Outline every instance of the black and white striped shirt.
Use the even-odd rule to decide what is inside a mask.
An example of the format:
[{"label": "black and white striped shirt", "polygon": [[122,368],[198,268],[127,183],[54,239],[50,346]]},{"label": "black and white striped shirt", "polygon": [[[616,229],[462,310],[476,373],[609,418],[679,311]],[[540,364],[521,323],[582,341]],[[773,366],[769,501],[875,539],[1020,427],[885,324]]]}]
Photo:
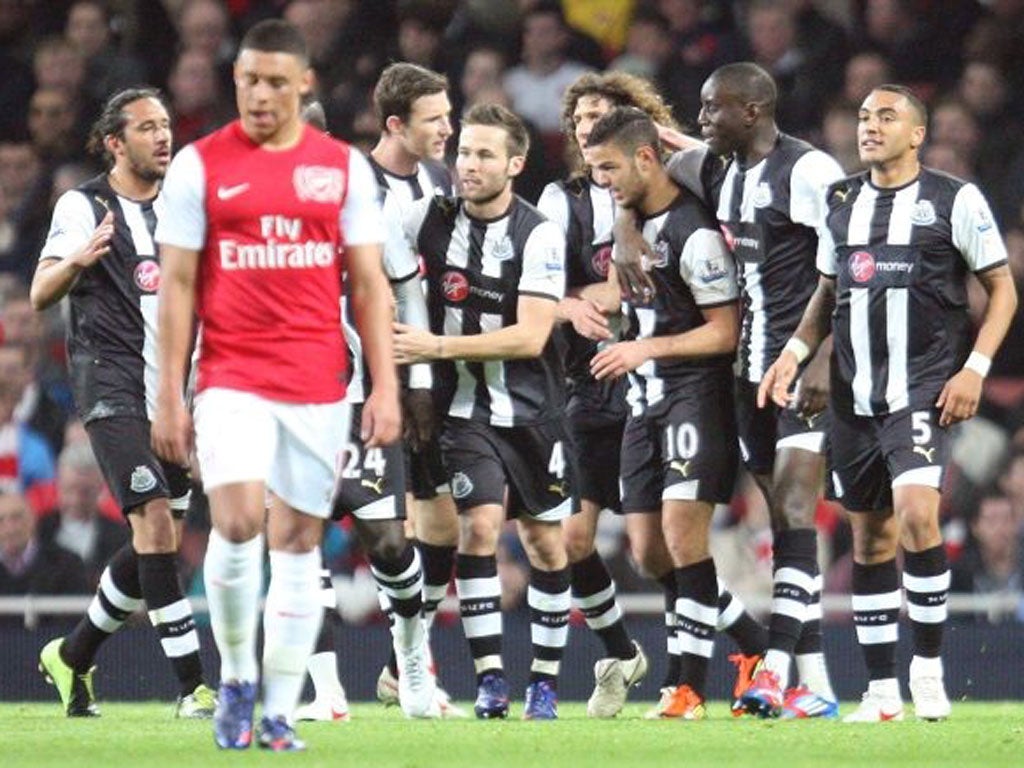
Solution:
[{"label": "black and white striped shirt", "polygon": [[832,242],[819,258],[819,271],[837,280],[837,305],[833,320],[834,347],[832,389],[834,404],[859,416],[882,415],[907,409],[931,409],[944,384],[964,363],[972,343],[966,287],[967,272],[981,272],[1005,263],[1008,255],[987,203],[976,185],[924,167],[916,180],[899,188],[876,188],[865,173],[838,182],[828,189],[828,231]]},{"label": "black and white striped shirt", "polygon": [[[442,164],[432,161],[420,161],[414,174],[406,175],[395,174],[387,170],[371,156],[367,155],[380,188],[387,235],[385,242],[383,266],[392,285],[414,279],[419,269],[418,260],[406,244],[401,232],[404,212],[415,202],[434,195],[450,195],[452,190],[450,173]],[[363,403],[372,388],[372,382],[362,351],[362,346],[348,300],[344,297],[342,303],[342,325],[350,355],[351,375],[346,395],[348,402],[355,404]],[[429,365],[409,365],[409,386],[413,388],[429,388],[431,382]]]},{"label": "black and white striped shirt", "polygon": [[157,384],[156,357],[157,292],[160,280],[160,267],[153,237],[162,199],[138,202],[115,194],[105,173],[62,195],[55,206],[47,238],[39,259],[65,259],[84,246],[108,211],[114,214],[114,229],[109,252],[82,272],[69,292],[70,315],[67,336],[70,375],[79,416],[85,422],[112,416],[135,416],[150,419],[155,408]]},{"label": "black and white striped shirt", "polygon": [[[627,322],[623,340],[679,335],[704,324],[703,310],[735,302],[739,295],[735,262],[713,217],[703,204],[688,190],[682,189],[671,205],[663,211],[642,221],[643,237],[652,245],[656,257],[652,265],[651,276],[656,288],[655,300],[651,306],[623,302],[622,309]],[[734,359],[731,354],[710,357],[648,360],[629,375],[628,401],[633,415],[638,416],[662,401],[674,391],[684,388],[713,371],[728,371]]]},{"label": "black and white striped shirt", "polygon": [[[566,292],[607,280],[612,250],[612,231],[617,209],[609,189],[595,184],[585,176],[547,184],[538,202],[538,209],[548,218],[558,224],[566,236]],[[597,343],[578,334],[569,322],[555,328],[564,343],[566,372],[568,377],[570,397],[568,407],[570,417],[594,426],[621,423],[625,417],[625,381],[621,379],[596,381],[590,371],[590,363],[597,351]]]},{"label": "black and white striped shirt", "polygon": [[736,376],[757,383],[797,327],[817,281],[815,265],[826,211],[825,192],[828,185],[844,177],[843,171],[834,159],[803,141],[780,133],[775,147],[760,162],[745,170],[736,158],[718,158],[705,148],[676,154],[669,163],[674,178],[703,199],[715,212],[728,244],[739,263],[743,306],[740,342],[736,362]]},{"label": "black and white striped shirt", "polygon": [[[536,296],[558,301],[565,295],[564,238],[558,226],[521,198],[515,195],[508,211],[496,220],[478,220],[466,214],[461,199],[436,197],[415,205],[406,220],[407,238],[416,244],[427,269],[428,301],[432,332],[449,336],[470,335],[495,331],[516,324],[519,296]],[[482,421],[498,427],[526,426],[556,419],[564,406],[564,373],[554,345],[550,338],[540,356],[530,359],[442,362],[435,365],[435,375],[448,416]]]}]

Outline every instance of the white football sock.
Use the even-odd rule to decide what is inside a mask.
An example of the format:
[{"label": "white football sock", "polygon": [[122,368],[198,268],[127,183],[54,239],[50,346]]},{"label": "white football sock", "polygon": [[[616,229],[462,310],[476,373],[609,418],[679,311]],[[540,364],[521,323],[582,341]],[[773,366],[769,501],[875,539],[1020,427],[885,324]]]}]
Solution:
[{"label": "white football sock", "polygon": [[247,542],[233,543],[223,538],[216,530],[211,530],[204,564],[204,581],[212,628],[221,660],[221,681],[257,682],[259,673],[256,658],[256,639],[259,597],[262,584],[263,560],[263,535],[258,535]]},{"label": "white football sock", "polygon": [[271,577],[264,609],[264,642],[263,665],[264,716],[271,718],[283,716],[290,721],[301,694],[307,663],[315,644],[323,614],[319,592],[320,554],[317,549],[307,553],[298,554],[278,551],[270,551]]},{"label": "white football sock", "polygon": [[789,655],[782,651],[775,649],[768,649],[764,658],[764,668],[774,673],[778,676],[780,688],[784,691],[788,686],[791,660]]},{"label": "white football sock", "polygon": [[343,689],[337,673],[337,654],[332,651],[313,653],[308,660],[307,667],[315,689],[315,700],[327,700],[339,693]]},{"label": "white football sock", "polygon": [[820,652],[805,654],[797,654],[795,658],[800,680],[813,692],[830,701],[837,701],[836,696],[831,686],[824,655]]}]

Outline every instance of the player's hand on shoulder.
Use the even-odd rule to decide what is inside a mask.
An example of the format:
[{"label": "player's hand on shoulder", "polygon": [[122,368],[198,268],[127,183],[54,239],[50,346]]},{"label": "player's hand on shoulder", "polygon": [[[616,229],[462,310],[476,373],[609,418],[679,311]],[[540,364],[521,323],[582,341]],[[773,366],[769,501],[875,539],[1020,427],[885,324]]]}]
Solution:
[{"label": "player's hand on shoulder", "polygon": [[361,439],[368,448],[381,447],[395,443],[401,437],[402,427],[401,410],[396,392],[386,392],[376,387],[366,400],[363,407],[361,429]]},{"label": "player's hand on shoulder", "polygon": [[983,377],[975,371],[968,369],[962,369],[947,381],[936,402],[936,407],[941,410],[939,423],[941,427],[947,427],[953,424],[970,419],[976,414],[982,391],[983,383]]},{"label": "player's hand on shoulder", "polygon": [[635,214],[625,209],[621,209],[614,222],[613,236],[614,240],[613,259],[622,293],[626,299],[635,303],[647,304],[653,301],[656,292],[654,284],[648,272],[648,266],[656,261],[656,257],[651,246],[644,238],[636,225]]},{"label": "player's hand on shoulder", "polygon": [[79,267],[84,268],[91,266],[110,251],[110,244],[114,230],[114,217],[112,212],[108,211],[81,249],[72,257]]},{"label": "player's hand on shoulder", "polygon": [[156,455],[167,462],[186,467],[190,464],[193,430],[191,416],[181,401],[166,401],[161,399],[158,403],[151,427],[151,444]]}]

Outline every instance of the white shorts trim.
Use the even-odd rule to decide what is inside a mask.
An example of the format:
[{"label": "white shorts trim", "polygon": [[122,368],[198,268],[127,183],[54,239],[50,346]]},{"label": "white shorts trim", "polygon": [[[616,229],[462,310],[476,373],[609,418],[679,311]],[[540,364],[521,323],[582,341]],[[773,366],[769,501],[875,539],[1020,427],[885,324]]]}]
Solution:
[{"label": "white shorts trim", "polygon": [[809,432],[791,435],[780,439],[776,442],[776,451],[793,448],[800,449],[820,455],[823,451],[825,432]]},{"label": "white shorts trim", "polygon": [[930,467],[922,467],[909,470],[903,472],[894,478],[891,483],[892,487],[912,485],[926,486],[938,489],[941,487],[942,474],[942,466],[932,466]]},{"label": "white shorts trim", "polygon": [[336,458],[347,444],[351,407],[344,401],[321,404],[297,404],[272,401],[253,393],[213,387],[202,392],[196,398],[194,417],[197,451],[205,489],[241,482],[263,482],[271,492],[294,509],[321,518],[328,518],[334,487]]}]

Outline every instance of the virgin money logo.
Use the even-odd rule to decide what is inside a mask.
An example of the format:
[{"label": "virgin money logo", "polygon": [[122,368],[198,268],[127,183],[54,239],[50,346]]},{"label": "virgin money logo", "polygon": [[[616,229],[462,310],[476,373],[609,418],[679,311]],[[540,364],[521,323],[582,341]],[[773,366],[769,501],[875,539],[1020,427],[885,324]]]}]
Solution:
[{"label": "virgin money logo", "polygon": [[592,266],[596,274],[605,277],[608,275],[612,252],[612,247],[607,245],[596,250],[592,257]]},{"label": "virgin money logo", "polygon": [[865,251],[857,251],[852,254],[849,259],[848,266],[850,274],[854,281],[860,283],[865,283],[870,281],[874,277],[876,270],[876,265],[874,257],[869,253]]},{"label": "virgin money logo", "polygon": [[158,291],[160,280],[160,267],[157,261],[149,259],[138,262],[134,270],[134,280],[138,288],[142,291],[148,293],[154,293]]},{"label": "virgin money logo", "polygon": [[448,301],[455,302],[462,302],[468,297],[470,290],[468,279],[461,272],[449,271],[442,276],[442,290],[445,297]]}]

